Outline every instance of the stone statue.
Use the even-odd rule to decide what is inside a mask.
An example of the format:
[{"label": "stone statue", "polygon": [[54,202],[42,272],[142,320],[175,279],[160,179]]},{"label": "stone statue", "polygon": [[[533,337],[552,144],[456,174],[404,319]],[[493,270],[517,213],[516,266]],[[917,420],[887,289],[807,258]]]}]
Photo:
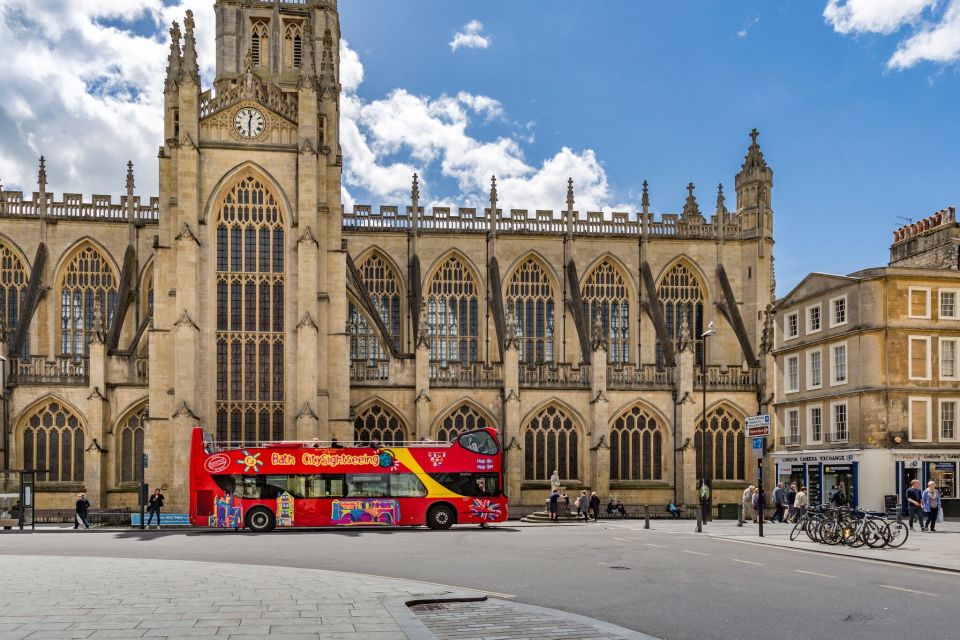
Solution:
[{"label": "stone statue", "polygon": [[554,470],[550,478],[551,490],[558,492],[560,487],[560,481],[558,471]]}]

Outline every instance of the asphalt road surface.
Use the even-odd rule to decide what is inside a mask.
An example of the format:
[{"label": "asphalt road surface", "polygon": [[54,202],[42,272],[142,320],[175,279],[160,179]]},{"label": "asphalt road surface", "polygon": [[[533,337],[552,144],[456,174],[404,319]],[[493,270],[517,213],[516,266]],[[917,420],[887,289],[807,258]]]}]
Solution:
[{"label": "asphalt road surface", "polygon": [[[258,534],[219,531],[41,532],[30,535],[0,535],[0,554],[36,554],[98,557],[110,556],[192,560],[339,570],[426,581],[505,594],[521,602],[570,611],[667,639],[815,639],[960,638],[955,616],[960,604],[960,574],[726,541],[694,534],[680,535],[642,529],[642,521],[552,527],[502,526],[487,528],[463,527],[440,533],[423,529],[339,529]],[[129,579],[149,581],[149,573]]]}]

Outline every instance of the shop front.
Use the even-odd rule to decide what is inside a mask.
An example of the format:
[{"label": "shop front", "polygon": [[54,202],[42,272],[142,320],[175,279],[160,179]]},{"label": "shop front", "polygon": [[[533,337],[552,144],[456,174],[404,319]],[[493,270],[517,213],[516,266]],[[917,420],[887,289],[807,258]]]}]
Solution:
[{"label": "shop front", "polygon": [[[844,494],[846,504],[859,506],[863,500],[860,485],[860,470],[863,454],[863,450],[833,450],[829,451],[788,452],[772,454],[776,462],[778,481],[788,488],[791,483],[808,488],[808,503],[812,506],[830,503],[831,494],[838,489]],[[869,502],[873,502],[873,491],[869,491]],[[882,505],[882,494],[879,503]],[[875,508],[872,504],[867,508]]]},{"label": "shop front", "polygon": [[912,450],[910,451],[894,451],[893,455],[897,494],[900,498],[901,504],[905,502],[905,492],[913,480],[919,480],[921,489],[925,489],[929,481],[935,481],[941,492],[943,499],[945,517],[960,517],[960,497],[957,492],[957,474],[960,463],[960,450]]}]

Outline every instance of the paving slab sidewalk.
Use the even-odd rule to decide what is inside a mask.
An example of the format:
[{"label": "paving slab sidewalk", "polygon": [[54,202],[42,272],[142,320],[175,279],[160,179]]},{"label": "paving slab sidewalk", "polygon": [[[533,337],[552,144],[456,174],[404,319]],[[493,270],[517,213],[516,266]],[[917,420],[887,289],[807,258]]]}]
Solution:
[{"label": "paving slab sidewalk", "polygon": [[[854,549],[843,545],[830,546],[810,541],[804,534],[795,541],[788,540],[793,524],[764,523],[764,538],[758,537],[758,524],[744,523],[743,527],[738,527],[735,521],[715,520],[703,526],[703,535],[725,539],[846,556],[871,559],[922,567],[948,570],[960,572],[960,522],[952,521],[937,524],[937,532],[911,531],[903,546],[896,549],[873,549],[866,546]],[[696,524],[689,521],[659,521],[650,523],[652,530],[683,534],[695,533]],[[642,522],[634,527],[642,528]]]},{"label": "paving slab sidewalk", "polygon": [[[114,558],[7,555],[0,557],[0,640],[36,640],[42,638],[199,638],[248,640],[259,638],[346,640],[412,640],[459,637],[447,635],[446,618],[456,619],[454,624],[510,623],[531,612],[528,606],[506,601],[494,611],[484,604],[486,593],[406,580],[320,570],[201,562]],[[647,636],[602,622],[558,612],[550,612],[567,638],[643,639]],[[407,604],[419,602],[463,603],[430,619],[440,624],[435,633]],[[534,626],[526,637],[518,626],[510,638],[550,638]]]}]

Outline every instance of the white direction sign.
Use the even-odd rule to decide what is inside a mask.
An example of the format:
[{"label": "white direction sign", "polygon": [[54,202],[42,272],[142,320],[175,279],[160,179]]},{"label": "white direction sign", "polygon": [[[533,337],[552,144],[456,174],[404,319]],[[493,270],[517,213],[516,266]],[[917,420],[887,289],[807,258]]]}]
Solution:
[{"label": "white direction sign", "polygon": [[769,414],[764,414],[760,415],[746,417],[747,436],[752,438],[757,437],[765,437],[770,435],[771,431],[771,418]]}]

